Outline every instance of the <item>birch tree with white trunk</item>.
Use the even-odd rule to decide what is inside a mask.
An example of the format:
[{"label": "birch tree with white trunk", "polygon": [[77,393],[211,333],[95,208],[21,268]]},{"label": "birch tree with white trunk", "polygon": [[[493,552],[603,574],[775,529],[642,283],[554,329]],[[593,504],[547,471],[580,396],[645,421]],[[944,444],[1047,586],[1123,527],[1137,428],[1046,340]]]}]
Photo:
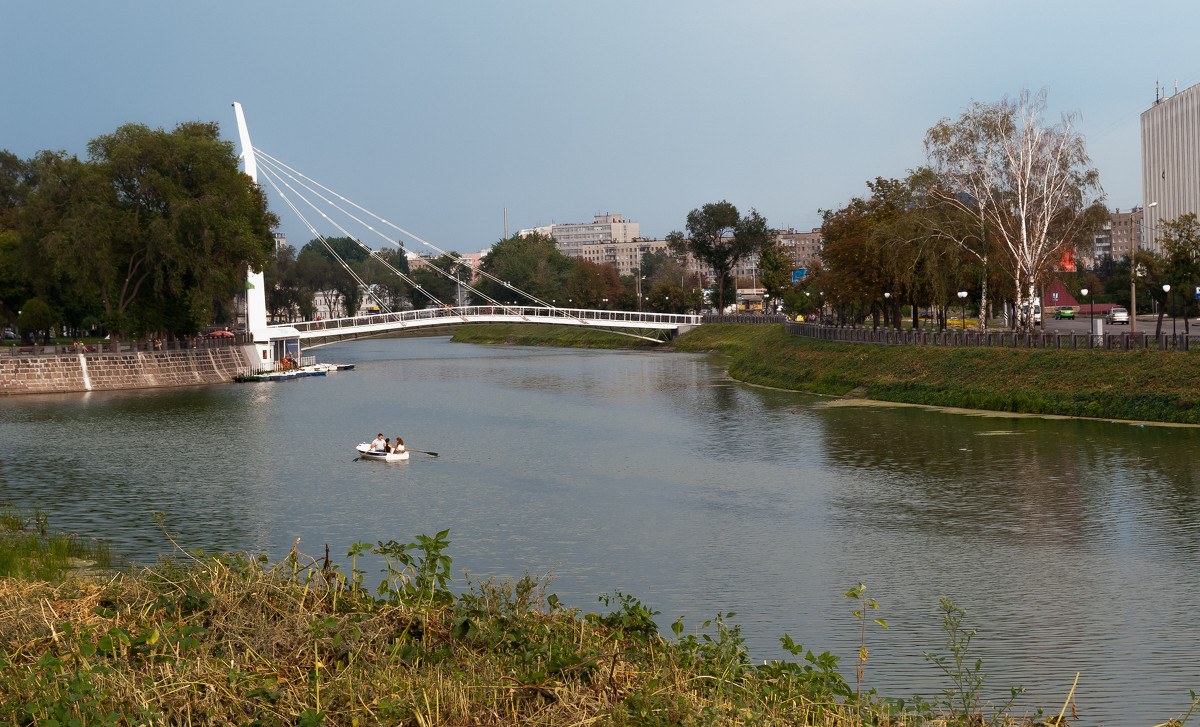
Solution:
[{"label": "birch tree with white trunk", "polygon": [[[994,104],[973,103],[957,120],[944,119],[928,131],[925,144],[930,164],[940,177],[939,194],[942,202],[972,215],[979,220],[981,235],[959,238],[958,243],[986,266],[988,251],[984,243],[989,234],[998,247],[1001,267],[1013,279],[1017,310],[1032,310],[1039,283],[1045,281],[1055,264],[1093,218],[1085,214],[1090,202],[1101,195],[1098,172],[1090,166],[1083,139],[1074,126],[1074,115],[1064,114],[1057,125],[1047,126],[1041,118],[1047,104],[1044,90],[1035,95],[1025,90],[1016,101],[1007,98]],[[1032,327],[1032,315],[1024,315],[1021,323],[1027,328]]]}]

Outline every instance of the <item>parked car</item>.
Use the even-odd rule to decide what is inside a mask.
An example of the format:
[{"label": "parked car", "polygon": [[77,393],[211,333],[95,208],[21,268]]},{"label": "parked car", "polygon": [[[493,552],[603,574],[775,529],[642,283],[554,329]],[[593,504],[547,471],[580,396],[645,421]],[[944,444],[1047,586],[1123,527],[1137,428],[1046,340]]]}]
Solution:
[{"label": "parked car", "polygon": [[1129,315],[1127,310],[1121,307],[1112,307],[1106,316],[1106,323],[1111,325],[1119,323],[1129,324]]},{"label": "parked car", "polygon": [[3,335],[4,340],[15,340],[19,338],[13,331],[9,330],[4,330]]},{"label": "parked car", "polygon": [[1062,319],[1075,319],[1075,312],[1073,308],[1068,306],[1061,306],[1056,309],[1054,316],[1055,320]]}]

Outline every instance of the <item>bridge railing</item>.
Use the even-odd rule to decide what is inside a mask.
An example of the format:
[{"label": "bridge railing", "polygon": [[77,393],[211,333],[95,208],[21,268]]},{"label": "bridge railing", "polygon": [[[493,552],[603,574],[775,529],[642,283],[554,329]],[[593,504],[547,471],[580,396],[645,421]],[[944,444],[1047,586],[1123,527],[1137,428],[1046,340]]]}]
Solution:
[{"label": "bridge railing", "polygon": [[441,319],[458,319],[464,323],[470,318],[493,316],[506,316],[530,319],[549,318],[580,321],[580,325],[607,321],[615,324],[636,322],[669,325],[697,325],[702,321],[698,315],[602,310],[555,308],[538,306],[486,305],[424,309],[298,322],[287,325],[301,332],[321,331],[335,333],[341,330],[396,326],[403,327],[405,323],[433,321]]}]

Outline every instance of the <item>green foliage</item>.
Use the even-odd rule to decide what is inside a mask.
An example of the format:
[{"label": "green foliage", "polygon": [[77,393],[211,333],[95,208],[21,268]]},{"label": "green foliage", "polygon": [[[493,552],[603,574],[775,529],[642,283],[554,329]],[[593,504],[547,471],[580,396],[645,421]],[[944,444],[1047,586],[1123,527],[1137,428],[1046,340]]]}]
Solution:
[{"label": "green foliage", "polygon": [[[972,632],[962,627],[961,612],[942,599],[950,657],[928,657],[953,680],[945,700],[931,703],[881,700],[871,691],[858,698],[837,669],[839,658],[827,652],[816,656],[786,635],[779,641],[793,659],[751,665],[734,613],[719,613],[690,635],[679,618],[671,627],[675,641],[663,640],[653,620],[660,613],[620,591],[600,599],[609,612],[582,616],[548,592],[549,576],[527,574],[518,580],[468,580],[467,592],[457,599],[448,593],[447,530],[408,544],[355,542],[348,550],[351,577],[342,577],[330,564],[293,552],[273,566],[260,556],[189,552],[183,561],[165,558],[156,567],[66,588],[25,582],[0,594],[6,611],[55,614],[47,618],[9,619],[0,646],[0,723],[27,725],[145,725],[199,723],[265,725],[446,724],[783,725],[944,724],[1027,724],[1000,711],[982,713],[980,666],[966,653]],[[385,557],[387,585],[378,598],[364,591],[357,558],[372,550]],[[860,584],[848,592],[864,621],[873,603]],[[0,524],[21,525],[29,519],[11,512],[0,513]]]},{"label": "green foliage", "polygon": [[761,252],[771,241],[773,237],[765,219],[753,208],[746,216],[740,216],[735,205],[723,200],[716,203],[709,203],[691,211],[687,216],[686,226],[688,237],[679,232],[673,232],[667,237],[671,252],[677,255],[688,254],[712,269],[716,278],[717,298],[715,303],[718,310],[723,310],[726,304],[725,285],[734,267],[749,255]]},{"label": "green foliage", "polygon": [[265,194],[239,171],[232,143],[222,140],[216,123],[186,122],[169,132],[132,123],[90,141],[88,161],[44,151],[32,161],[13,228],[20,233],[18,262],[38,295],[47,297],[50,307],[78,321],[90,315],[100,318],[110,330],[135,335],[154,330],[195,334],[220,311],[230,309],[234,296],[243,291],[246,267],[263,270],[273,249],[271,230],[279,221],[267,209]]},{"label": "green foliage", "polygon": [[[864,676],[864,669],[868,656],[868,651],[865,645],[865,637],[868,615],[867,609],[875,610],[879,608],[878,603],[872,598],[865,595],[866,587],[860,582],[844,594],[845,598],[854,600],[857,605],[856,610],[852,611],[852,615],[860,621],[860,646],[858,654],[856,673],[856,696],[861,699],[861,686]],[[889,627],[883,619],[876,618],[869,620],[885,629]]]},{"label": "green foliage", "polygon": [[530,300],[516,291],[523,291],[543,300],[562,299],[569,278],[573,270],[575,261],[559,252],[552,237],[535,233],[524,237],[515,235],[497,242],[482,261],[481,269],[496,277],[500,282],[484,277],[475,284],[474,303],[486,303],[486,297],[505,303],[530,304]]},{"label": "green foliage", "polygon": [[[566,307],[599,309],[612,307],[622,289],[615,270],[611,265],[603,265],[582,259],[574,261],[574,267],[566,283],[564,293],[569,302]],[[562,297],[558,301],[562,305]]]},{"label": "green foliage", "polygon": [[803,663],[790,661],[770,661],[757,668],[764,676],[781,683],[781,689],[802,691],[812,702],[830,704],[838,700],[848,700],[855,695],[841,673],[837,671],[838,657],[827,651],[817,656],[797,643],[786,633],[780,640],[784,650],[795,657],[803,656]]},{"label": "green foliage", "polygon": [[45,301],[39,297],[35,297],[24,302],[18,316],[18,324],[24,332],[41,334],[44,340],[49,341],[52,327],[59,318]]},{"label": "green foliage", "polygon": [[1091,350],[883,346],[817,341],[787,334],[781,327],[707,324],[672,341],[676,351],[718,351],[730,355],[729,373],[736,379],[780,388],[841,396],[861,386],[869,398],[883,401],[1025,413],[1200,424],[1200,396],[1192,383],[1196,352],[1130,352]]},{"label": "green foliage", "polygon": [[452,341],[465,343],[534,346],[552,346],[574,348],[626,349],[653,349],[662,347],[663,343],[589,328],[575,328],[553,325],[473,324],[455,327]]},{"label": "green foliage", "polygon": [[453,579],[449,574],[452,558],[444,552],[449,543],[448,538],[449,530],[444,530],[433,536],[419,535],[414,543],[400,544],[393,540],[385,542],[379,541],[371,553],[383,556],[385,563],[383,571],[386,575],[378,587],[377,594],[394,602],[410,602],[431,604],[452,602],[455,598],[447,586]]},{"label": "green foliage", "polygon": [[457,299],[457,284],[445,275],[453,275],[465,283],[469,283],[469,271],[457,262],[461,258],[457,253],[451,252],[429,261],[428,265],[419,268],[411,273],[411,277],[417,283],[417,288],[411,292],[414,306],[421,307],[431,303],[454,305]]},{"label": "green foliage", "polygon": [[108,570],[116,561],[107,543],[95,539],[79,537],[75,534],[47,531],[48,518],[46,513],[38,509],[27,515],[13,505],[0,505],[0,577],[34,578],[58,582],[82,567]]},{"label": "green foliage", "polygon": [[658,626],[653,619],[661,613],[646,606],[639,600],[630,595],[616,591],[611,595],[601,595],[598,600],[608,608],[616,604],[616,609],[605,615],[589,614],[585,617],[587,621],[617,630],[629,636],[645,639],[653,638],[658,635]]},{"label": "green foliage", "polygon": [[[944,691],[944,698],[937,706],[942,706],[954,717],[953,724],[970,725],[983,724],[985,718],[982,692],[986,677],[982,670],[982,659],[976,658],[972,664],[969,655],[971,642],[978,630],[964,628],[965,611],[955,606],[949,598],[941,597],[939,607],[943,620],[943,630],[947,636],[946,647],[950,654],[925,653],[925,659],[936,666],[951,682],[951,686]],[[994,710],[986,723],[992,725],[1002,720],[1015,698],[1025,691],[1023,687],[1012,687],[1008,702]]]}]

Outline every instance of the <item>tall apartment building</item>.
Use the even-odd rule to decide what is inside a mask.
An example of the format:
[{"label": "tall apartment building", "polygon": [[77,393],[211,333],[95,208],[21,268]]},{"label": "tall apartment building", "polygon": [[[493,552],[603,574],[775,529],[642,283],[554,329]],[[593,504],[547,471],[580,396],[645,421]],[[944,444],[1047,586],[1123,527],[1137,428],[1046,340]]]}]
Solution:
[{"label": "tall apartment building", "polygon": [[811,270],[815,262],[819,261],[819,256],[823,249],[823,239],[820,228],[815,228],[808,232],[799,232],[790,227],[787,231],[779,230],[775,231],[776,242],[791,255],[795,268],[803,268]]},{"label": "tall apartment building", "polygon": [[1189,212],[1200,214],[1200,83],[1170,96],[1156,92],[1155,104],[1141,114],[1142,188],[1145,211],[1146,245],[1151,250],[1161,249],[1156,234],[1161,223]]},{"label": "tall apartment building", "polygon": [[1100,231],[1093,235],[1093,244],[1092,259],[1083,262],[1093,265],[1107,257],[1118,259],[1127,257],[1131,250],[1144,247],[1143,207],[1135,207],[1128,212],[1122,213],[1118,208],[1110,213],[1108,219],[1103,225]]},{"label": "tall apartment building", "polygon": [[580,223],[558,224],[520,230],[518,234],[522,236],[536,232],[553,236],[560,251],[570,257],[583,257],[585,247],[593,245],[631,242],[635,238],[639,237],[639,223],[625,220],[621,214],[595,215],[592,223]]}]

